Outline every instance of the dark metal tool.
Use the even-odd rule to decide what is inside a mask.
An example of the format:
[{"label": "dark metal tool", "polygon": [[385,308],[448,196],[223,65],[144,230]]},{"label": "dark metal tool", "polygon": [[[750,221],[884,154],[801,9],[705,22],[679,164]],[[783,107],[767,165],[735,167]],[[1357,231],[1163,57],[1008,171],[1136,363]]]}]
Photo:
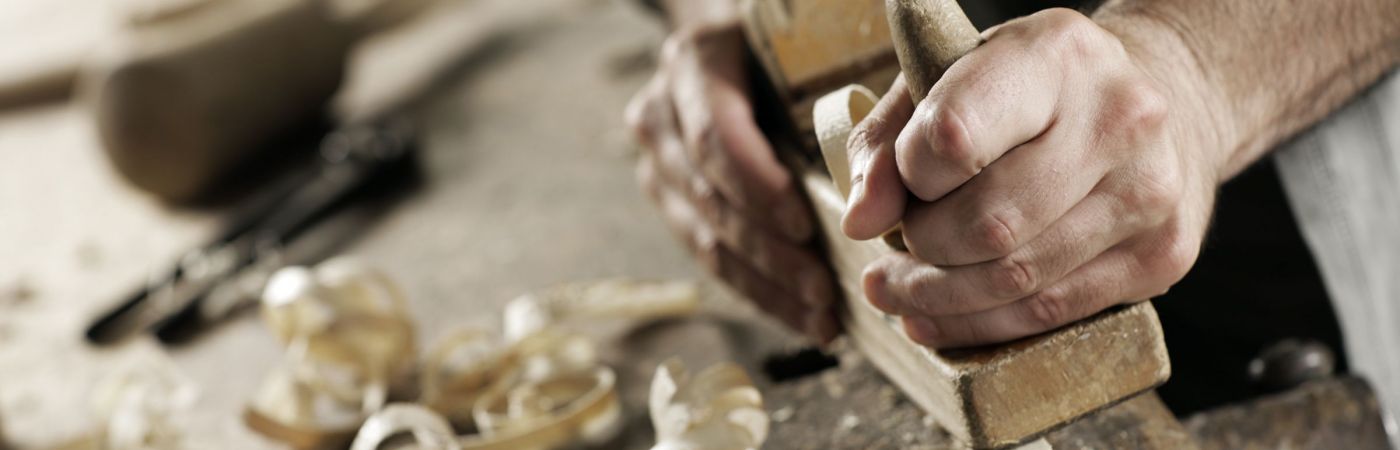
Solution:
[{"label": "dark metal tool", "polygon": [[273,197],[269,204],[235,221],[208,244],[189,251],[164,276],[144,284],[109,312],[99,317],[86,331],[87,340],[100,344],[114,343],[138,332],[151,331],[163,342],[174,342],[186,339],[210,323],[227,315],[255,294],[272,271],[289,262],[287,248],[306,231],[348,203],[369,186],[384,181],[410,161],[414,143],[412,127],[404,120],[385,120],[374,124],[349,126],[327,134],[320,143],[322,162],[314,172]]}]

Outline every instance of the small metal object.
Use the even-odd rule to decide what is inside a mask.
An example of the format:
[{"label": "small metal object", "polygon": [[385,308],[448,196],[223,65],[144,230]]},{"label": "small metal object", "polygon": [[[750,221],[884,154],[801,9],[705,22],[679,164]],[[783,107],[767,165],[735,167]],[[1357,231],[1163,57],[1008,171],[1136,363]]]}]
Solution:
[{"label": "small metal object", "polygon": [[1317,341],[1301,339],[1286,339],[1264,349],[1260,354],[1251,361],[1248,368],[1250,379],[1265,392],[1278,392],[1294,388],[1306,382],[1330,378],[1334,374],[1336,359],[1331,349]]},{"label": "small metal object", "polygon": [[409,159],[414,144],[412,126],[401,120],[387,120],[375,124],[350,126],[331,132],[321,140],[322,165],[313,173],[275,195],[270,203],[245,217],[234,221],[227,230],[209,244],[187,252],[166,276],[153,279],[93,323],[86,331],[88,341],[100,344],[113,343],[142,330],[153,330],[162,342],[174,342],[186,339],[212,322],[222,318],[255,296],[262,280],[283,263],[283,248],[355,197],[357,193]]}]

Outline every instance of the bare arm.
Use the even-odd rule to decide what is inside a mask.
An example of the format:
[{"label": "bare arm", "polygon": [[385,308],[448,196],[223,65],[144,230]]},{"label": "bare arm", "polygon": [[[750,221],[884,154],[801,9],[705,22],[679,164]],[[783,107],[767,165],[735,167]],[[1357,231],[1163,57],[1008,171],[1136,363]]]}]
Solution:
[{"label": "bare arm", "polygon": [[[1225,153],[1222,178],[1233,176],[1288,137],[1318,121],[1400,62],[1400,2],[1389,0],[1352,0],[1280,2],[1276,0],[1111,0],[1094,14],[1094,21],[1122,37],[1128,46],[1159,46],[1148,52],[1167,53],[1146,66],[1194,61],[1196,74],[1204,83],[1207,106],[1215,115],[1220,142]],[[1165,46],[1179,43],[1189,55],[1171,55]],[[1158,67],[1149,72],[1180,74],[1183,69]],[[1168,31],[1175,36],[1163,36],[1161,31]]]},{"label": "bare arm", "polygon": [[1003,24],[984,33],[985,42],[952,65],[917,106],[901,86],[896,86],[854,133],[848,147],[852,170],[852,200],[842,224],[851,238],[870,239],[901,222],[909,255],[889,255],[867,268],[863,287],[873,306],[905,318],[906,330],[915,341],[940,348],[1000,342],[1052,329],[1117,304],[1157,296],[1181,279],[1198,257],[1219,186],[1284,139],[1324,117],[1400,61],[1400,3],[1393,0],[1111,0],[1090,18],[1071,10],[1048,10]]}]

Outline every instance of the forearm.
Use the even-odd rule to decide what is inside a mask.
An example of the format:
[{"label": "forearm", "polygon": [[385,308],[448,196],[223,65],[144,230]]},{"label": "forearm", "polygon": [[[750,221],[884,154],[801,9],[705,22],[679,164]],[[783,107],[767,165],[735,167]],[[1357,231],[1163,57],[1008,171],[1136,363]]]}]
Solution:
[{"label": "forearm", "polygon": [[[1282,2],[1275,0],[1111,0],[1094,14],[1094,19],[1116,33],[1125,34],[1126,45],[1136,38],[1153,53],[1187,60],[1149,62],[1163,78],[1180,71],[1181,77],[1203,85],[1177,88],[1205,110],[1213,130],[1196,130],[1211,135],[1208,141],[1222,148],[1221,180],[1233,176],[1283,140],[1326,116],[1400,62],[1400,2],[1393,0],[1342,0]],[[1176,35],[1154,37],[1166,45],[1149,42],[1153,32]]]}]

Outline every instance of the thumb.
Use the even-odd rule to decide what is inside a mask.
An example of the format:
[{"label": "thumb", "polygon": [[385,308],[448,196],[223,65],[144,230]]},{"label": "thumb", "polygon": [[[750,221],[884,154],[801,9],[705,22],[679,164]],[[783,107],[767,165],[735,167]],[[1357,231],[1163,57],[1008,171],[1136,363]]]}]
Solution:
[{"label": "thumb", "polygon": [[896,139],[913,114],[914,107],[901,75],[895,81],[888,92],[852,132],[846,146],[851,181],[847,209],[842,221],[843,232],[852,239],[864,240],[874,238],[895,227],[903,216],[908,192],[897,169],[894,146]]}]

